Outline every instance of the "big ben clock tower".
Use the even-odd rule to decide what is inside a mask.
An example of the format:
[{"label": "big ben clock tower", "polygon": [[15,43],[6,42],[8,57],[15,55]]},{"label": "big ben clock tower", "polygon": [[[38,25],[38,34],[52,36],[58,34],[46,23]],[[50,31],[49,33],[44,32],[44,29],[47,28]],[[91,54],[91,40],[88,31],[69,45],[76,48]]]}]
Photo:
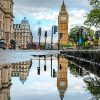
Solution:
[{"label": "big ben clock tower", "polygon": [[66,7],[64,1],[64,0],[63,1],[60,12],[59,11],[58,20],[58,30],[59,38],[58,42],[60,47],[66,45],[68,41],[68,12],[66,11]]}]

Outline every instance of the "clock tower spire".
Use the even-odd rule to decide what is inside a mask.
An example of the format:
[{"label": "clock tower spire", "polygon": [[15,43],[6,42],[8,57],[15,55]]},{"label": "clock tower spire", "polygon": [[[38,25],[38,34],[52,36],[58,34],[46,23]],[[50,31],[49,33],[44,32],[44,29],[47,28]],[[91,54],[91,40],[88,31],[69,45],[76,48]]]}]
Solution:
[{"label": "clock tower spire", "polygon": [[63,1],[61,8],[62,9],[66,9],[66,7],[64,1],[64,0]]},{"label": "clock tower spire", "polygon": [[63,1],[63,2],[61,6],[61,9],[58,16],[58,32],[59,36],[58,34],[59,37],[58,41],[59,45],[59,49],[61,49],[65,47],[68,41],[68,13],[66,9],[66,6],[64,0]]}]

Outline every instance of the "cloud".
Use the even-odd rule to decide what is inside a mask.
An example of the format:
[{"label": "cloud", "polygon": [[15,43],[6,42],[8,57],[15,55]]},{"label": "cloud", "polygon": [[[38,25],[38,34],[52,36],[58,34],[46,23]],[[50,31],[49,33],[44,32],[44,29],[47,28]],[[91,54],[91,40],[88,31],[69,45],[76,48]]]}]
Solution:
[{"label": "cloud", "polygon": [[39,10],[35,12],[35,10],[32,14],[31,12],[33,18],[36,20],[41,20],[39,19],[43,20],[45,19],[46,20],[53,20],[57,19],[58,12],[55,12],[51,10],[47,9],[37,9]]},{"label": "cloud", "polygon": [[[24,7],[30,8],[34,8],[32,7],[39,8],[46,8],[55,9],[59,9],[62,3],[62,0],[57,1],[59,0],[14,0],[15,6],[16,8],[16,6],[20,6],[22,8],[26,8]],[[82,8],[87,9],[89,7],[89,3],[88,0],[80,0],[82,1],[78,0],[65,0],[66,7],[69,9],[76,8]]]},{"label": "cloud", "polygon": [[83,25],[84,22],[86,18],[85,15],[86,17],[86,11],[84,9],[78,10],[74,9],[70,11],[69,20],[69,29],[70,29],[75,26],[78,25],[79,26]]},{"label": "cloud", "polygon": [[[33,35],[33,39],[36,40],[38,39],[38,34],[37,34],[39,26],[40,27],[42,27],[43,33],[46,29],[48,32],[50,37],[51,33],[51,29],[52,25],[57,25],[58,23],[58,16],[62,2],[62,0],[59,0],[59,3],[58,0],[14,0],[14,14],[15,16],[14,23],[20,23],[24,16],[26,16],[31,26],[31,28]],[[65,0],[66,7],[69,14],[69,32],[70,30],[73,26],[80,25],[82,25],[84,22],[85,18],[84,16],[86,15],[87,9],[90,9],[88,0]],[[48,42],[50,40],[49,36],[48,38]],[[55,42],[57,40],[56,38]]]}]

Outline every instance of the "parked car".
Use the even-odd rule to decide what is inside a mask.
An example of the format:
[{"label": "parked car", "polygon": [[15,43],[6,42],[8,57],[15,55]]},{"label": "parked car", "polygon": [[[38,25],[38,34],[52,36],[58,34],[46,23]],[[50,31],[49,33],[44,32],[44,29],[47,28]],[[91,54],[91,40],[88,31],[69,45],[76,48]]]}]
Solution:
[{"label": "parked car", "polygon": [[5,41],[0,40],[0,49],[1,47],[4,51],[5,50],[7,46],[5,42]]},{"label": "parked car", "polygon": [[10,44],[9,44],[8,48],[12,50],[13,48],[15,51],[16,47],[16,41],[14,40],[10,40]]}]

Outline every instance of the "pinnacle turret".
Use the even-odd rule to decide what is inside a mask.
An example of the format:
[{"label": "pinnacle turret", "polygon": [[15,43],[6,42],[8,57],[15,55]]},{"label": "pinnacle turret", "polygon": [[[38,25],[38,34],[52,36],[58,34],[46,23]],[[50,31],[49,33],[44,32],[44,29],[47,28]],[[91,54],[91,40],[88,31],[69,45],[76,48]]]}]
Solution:
[{"label": "pinnacle turret", "polygon": [[64,0],[63,1],[63,2],[61,6],[61,10],[60,13],[63,14],[67,13],[66,8],[66,6]]},{"label": "pinnacle turret", "polygon": [[62,9],[66,9],[66,7],[64,1],[64,0],[63,1],[61,8]]}]

